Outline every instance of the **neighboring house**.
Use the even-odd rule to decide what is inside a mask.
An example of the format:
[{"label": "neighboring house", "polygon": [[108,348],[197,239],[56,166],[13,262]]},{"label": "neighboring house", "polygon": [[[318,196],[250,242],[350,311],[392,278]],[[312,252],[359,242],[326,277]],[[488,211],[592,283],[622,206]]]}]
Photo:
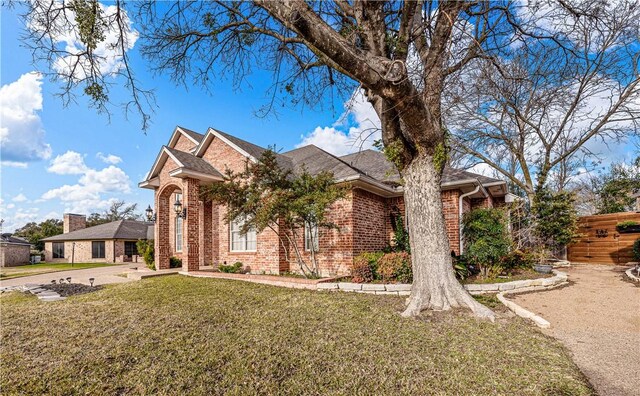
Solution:
[{"label": "neighboring house", "polygon": [[109,263],[138,261],[138,254],[136,246],[136,242],[141,239],[153,238],[153,223],[129,220],[121,220],[86,228],[86,216],[74,214],[64,214],[64,233],[43,239],[45,243],[45,262],[66,262],[71,263],[102,262]]},{"label": "neighboring house", "polygon": [[21,238],[14,237],[10,234],[6,233],[0,235],[0,267],[8,267],[28,264],[30,261],[30,252],[31,246],[29,242]]},{"label": "neighboring house", "polygon": [[[250,231],[243,236],[240,232],[244,220],[238,219],[229,224],[225,221],[225,208],[199,199],[200,184],[223,182],[225,170],[242,171],[247,160],[256,161],[266,149],[211,128],[203,135],[181,127],[176,127],[167,145],[162,147],[146,179],[140,183],[139,187],[155,190],[155,263],[158,268],[168,268],[170,256],[182,258],[184,271],[196,271],[201,265],[241,262],[255,273],[280,273],[298,270],[286,260],[283,247],[275,231],[268,229],[259,233]],[[370,150],[339,157],[332,155],[313,145],[309,145],[276,155],[281,166],[295,171],[305,167],[312,174],[325,170],[333,172],[336,182],[348,187],[348,195],[333,205],[328,214],[328,220],[337,225],[340,229],[320,230],[317,256],[321,275],[343,275],[349,273],[354,257],[363,252],[381,250],[392,241],[395,216],[404,215],[403,190],[398,172],[382,153]],[[505,182],[468,172],[448,168],[444,171],[442,183],[444,214],[452,251],[460,252],[460,222],[462,213],[476,207],[489,207],[503,202],[508,189]],[[309,242],[302,234],[299,244],[309,254]],[[304,230],[306,235],[318,230]]]}]

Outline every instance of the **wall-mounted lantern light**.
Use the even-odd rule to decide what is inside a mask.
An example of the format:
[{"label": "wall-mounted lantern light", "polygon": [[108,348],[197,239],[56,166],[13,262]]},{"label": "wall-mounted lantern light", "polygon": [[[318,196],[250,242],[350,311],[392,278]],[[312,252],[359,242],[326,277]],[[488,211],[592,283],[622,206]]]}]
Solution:
[{"label": "wall-mounted lantern light", "polygon": [[184,209],[183,206],[179,198],[178,198],[174,204],[174,210],[177,216],[182,218],[186,219],[187,215],[187,211],[185,207]]},{"label": "wall-mounted lantern light", "polygon": [[145,211],[146,217],[149,222],[155,222],[156,218],[156,216],[153,210],[150,205],[149,205],[147,209]]}]

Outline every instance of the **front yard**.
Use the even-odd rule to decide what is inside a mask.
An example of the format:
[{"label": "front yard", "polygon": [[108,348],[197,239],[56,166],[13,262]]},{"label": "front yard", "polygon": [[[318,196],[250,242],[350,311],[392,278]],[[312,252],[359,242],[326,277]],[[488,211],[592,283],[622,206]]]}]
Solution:
[{"label": "front yard", "polygon": [[592,394],[590,387],[560,344],[518,319],[502,318],[495,324],[475,321],[465,313],[426,316],[418,320],[400,318],[403,298],[342,293],[327,293],[279,288],[236,281],[168,276],[105,288],[93,293],[71,297],[62,302],[44,303],[18,292],[0,296],[2,330],[0,361],[0,386],[5,394],[292,394],[400,394],[463,395],[467,394],[570,395]]},{"label": "front yard", "polygon": [[13,267],[2,267],[0,270],[0,279],[3,280],[27,276],[44,274],[54,272],[72,270],[76,270],[109,266],[113,264],[97,263],[76,263],[72,264],[68,263],[41,263],[37,264],[31,264]]}]

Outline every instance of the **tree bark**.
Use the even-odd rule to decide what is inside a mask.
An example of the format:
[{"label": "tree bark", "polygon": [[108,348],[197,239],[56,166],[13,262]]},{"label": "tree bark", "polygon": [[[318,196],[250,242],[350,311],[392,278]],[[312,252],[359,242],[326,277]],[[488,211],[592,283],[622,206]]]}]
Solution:
[{"label": "tree bark", "polygon": [[477,317],[494,321],[494,312],[476,301],[463,287],[455,277],[450,253],[450,247],[445,226],[440,184],[441,176],[431,156],[423,154],[416,157],[403,171],[405,194],[405,201],[410,239],[413,274],[413,284],[411,293],[403,316],[415,316],[424,310],[429,309],[442,311],[457,307],[469,307]]}]

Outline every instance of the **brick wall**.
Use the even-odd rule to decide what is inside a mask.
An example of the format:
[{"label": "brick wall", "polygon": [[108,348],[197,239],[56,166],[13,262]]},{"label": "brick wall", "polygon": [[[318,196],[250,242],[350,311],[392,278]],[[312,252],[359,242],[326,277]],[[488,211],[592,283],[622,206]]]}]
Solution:
[{"label": "brick wall", "polygon": [[105,240],[105,258],[92,258],[92,241],[64,241],[64,258],[60,258],[54,259],[53,256],[52,246],[53,242],[45,242],[45,262],[58,262],[71,263],[73,259],[73,263],[89,263],[93,262],[100,263],[112,263],[116,261],[116,257],[124,254],[124,241]]},{"label": "brick wall", "polygon": [[0,246],[0,267],[6,267],[17,266],[21,265],[28,264],[30,260],[30,246],[26,245],[7,244],[3,243]]},{"label": "brick wall", "polygon": [[[385,232],[389,229],[392,229],[390,218],[392,208],[384,198],[361,189],[353,189],[353,224],[354,256],[363,252],[381,250],[390,243],[392,234]],[[400,214],[404,216],[404,209]]]},{"label": "brick wall", "polygon": [[174,147],[176,149],[187,153],[197,145],[193,142],[193,141],[186,137],[182,134],[180,134],[178,139]]}]

